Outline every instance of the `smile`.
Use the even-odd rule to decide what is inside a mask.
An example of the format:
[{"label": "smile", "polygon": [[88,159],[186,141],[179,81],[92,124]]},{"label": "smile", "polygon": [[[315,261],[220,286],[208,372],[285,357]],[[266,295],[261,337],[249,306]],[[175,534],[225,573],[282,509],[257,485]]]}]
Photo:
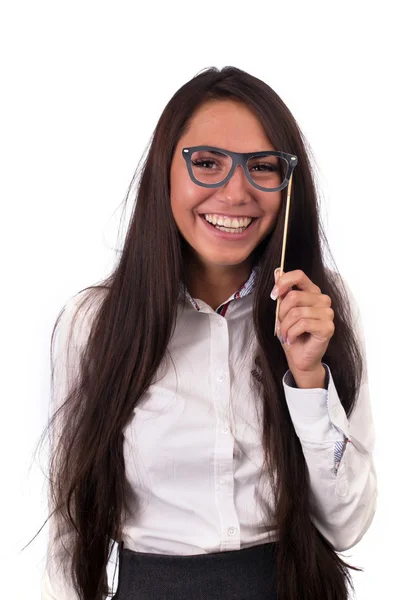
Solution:
[{"label": "smile", "polygon": [[[257,222],[258,218],[253,218],[249,221],[248,225],[240,227],[226,227],[216,224],[210,223],[205,217],[205,215],[199,215],[206,230],[219,239],[230,240],[238,241],[246,238],[250,235],[254,228],[255,223]],[[247,222],[251,218],[245,218]]]}]

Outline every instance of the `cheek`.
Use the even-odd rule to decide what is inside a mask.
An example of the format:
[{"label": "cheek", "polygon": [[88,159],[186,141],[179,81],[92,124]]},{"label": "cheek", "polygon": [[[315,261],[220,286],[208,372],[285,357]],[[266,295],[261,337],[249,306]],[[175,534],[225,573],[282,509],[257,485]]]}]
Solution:
[{"label": "cheek", "polygon": [[269,197],[265,199],[263,197],[262,211],[263,209],[263,216],[262,220],[261,227],[263,231],[263,235],[267,235],[275,226],[277,222],[279,216],[281,205],[281,194],[282,193],[278,192],[278,196],[271,199]]},{"label": "cheek", "polygon": [[197,216],[193,211],[207,198],[206,190],[194,184],[189,179],[181,178],[172,178],[171,185],[171,203],[172,211],[176,221],[181,221],[189,219]]},{"label": "cheek", "polygon": [[269,209],[269,213],[273,219],[276,219],[280,211],[280,209],[282,201],[282,194],[281,192],[277,192],[277,194],[272,199],[268,199]]}]

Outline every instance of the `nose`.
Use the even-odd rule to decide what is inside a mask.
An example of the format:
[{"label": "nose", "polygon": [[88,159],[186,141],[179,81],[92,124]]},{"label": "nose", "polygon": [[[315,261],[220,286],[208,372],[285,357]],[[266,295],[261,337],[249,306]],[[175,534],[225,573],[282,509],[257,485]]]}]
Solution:
[{"label": "nose", "polygon": [[231,203],[232,202],[240,203],[248,198],[248,190],[251,185],[247,179],[242,165],[237,165],[233,174],[229,181],[223,186],[223,193],[224,199]]}]

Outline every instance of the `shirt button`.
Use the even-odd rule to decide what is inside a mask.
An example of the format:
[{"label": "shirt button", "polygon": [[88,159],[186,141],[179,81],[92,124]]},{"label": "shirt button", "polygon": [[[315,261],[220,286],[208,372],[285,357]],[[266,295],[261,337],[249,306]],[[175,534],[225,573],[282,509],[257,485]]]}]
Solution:
[{"label": "shirt button", "polygon": [[224,484],[225,482],[222,478],[220,481],[220,484]]},{"label": "shirt button", "polygon": [[224,427],[222,431],[223,433],[224,434],[228,434],[229,430],[226,426],[225,429]]},{"label": "shirt button", "polygon": [[224,319],[219,319],[216,321],[218,326],[222,327],[224,323],[223,320]]},{"label": "shirt button", "polygon": [[217,380],[218,382],[222,382],[225,381],[226,377],[225,373],[222,373],[218,375]]},{"label": "shirt button", "polygon": [[229,536],[233,536],[235,535],[237,530],[233,527],[229,527],[228,530],[228,534]]}]

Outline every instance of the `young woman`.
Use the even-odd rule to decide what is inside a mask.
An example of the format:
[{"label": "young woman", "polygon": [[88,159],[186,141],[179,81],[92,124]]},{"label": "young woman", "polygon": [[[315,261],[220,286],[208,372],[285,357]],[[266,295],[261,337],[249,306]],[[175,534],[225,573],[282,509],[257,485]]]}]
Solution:
[{"label": "young woman", "polygon": [[[373,457],[374,435],[369,396],[364,341],[357,303],[337,271],[324,266],[325,237],[320,226],[314,178],[303,137],[289,109],[268,85],[238,68],[206,69],[176,91],[159,119],[139,181],[135,205],[120,260],[109,278],[72,296],[57,321],[52,338],[54,371],[50,500],[51,515],[47,562],[42,583],[42,600],[102,600],[116,591],[115,600],[205,599],[272,600],[346,600],[352,583],[349,565],[337,554],[356,545],[370,526],[376,508],[377,486]],[[289,177],[293,180],[284,269],[279,273]],[[274,335],[276,293],[280,294],[280,338]]]}]

